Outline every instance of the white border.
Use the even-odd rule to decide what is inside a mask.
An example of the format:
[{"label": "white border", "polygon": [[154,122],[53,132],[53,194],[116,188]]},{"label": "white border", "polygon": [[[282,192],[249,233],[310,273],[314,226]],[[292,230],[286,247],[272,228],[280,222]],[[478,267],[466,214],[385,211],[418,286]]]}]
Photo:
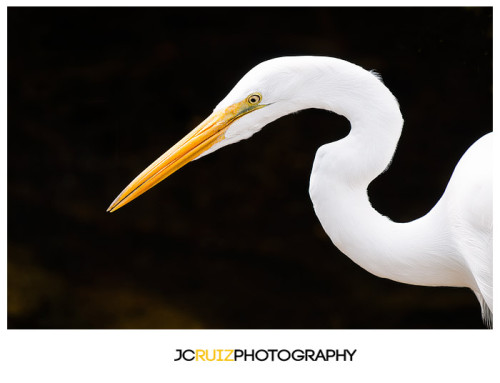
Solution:
[{"label": "white border", "polygon": [[[225,330],[100,331],[34,331],[6,330],[6,265],[7,235],[6,214],[2,214],[0,282],[0,302],[5,311],[0,320],[0,382],[172,382],[212,381],[253,382],[257,379],[288,381],[338,381],[431,382],[496,381],[500,375],[498,358],[500,341],[498,330],[399,331],[395,330],[358,331],[350,330],[299,330],[293,331]],[[288,348],[354,348],[358,350],[353,362],[336,363],[316,362],[173,362],[176,348]],[[1,49],[6,52],[7,6],[120,5],[139,5],[134,1],[50,1],[7,1],[1,11]],[[1,190],[2,211],[7,212],[6,181],[7,177],[6,78],[6,57],[1,62],[2,75],[1,132],[1,167],[3,183]],[[470,2],[449,2],[421,1],[417,5],[470,5]],[[247,5],[284,5],[282,1],[259,1]],[[204,5],[201,1],[168,2],[169,5]],[[330,1],[313,1],[306,5],[330,6],[335,4]],[[140,5],[167,5],[160,1],[143,1]],[[495,203],[495,227],[498,227],[499,206]],[[348,5],[371,5],[365,1],[351,1]],[[400,1],[385,1],[383,5],[402,5]],[[495,195],[499,195],[498,176],[495,180]],[[495,156],[495,168],[498,175],[499,154]],[[222,1],[211,5],[238,5]],[[499,275],[499,262],[495,262],[495,275]],[[491,1],[473,5],[492,6]],[[495,52],[498,34],[494,28]],[[498,250],[497,235],[494,242],[496,254]],[[297,2],[290,2],[285,5],[304,5]],[[498,89],[496,75],[493,88]],[[495,98],[494,111],[499,106]]]}]

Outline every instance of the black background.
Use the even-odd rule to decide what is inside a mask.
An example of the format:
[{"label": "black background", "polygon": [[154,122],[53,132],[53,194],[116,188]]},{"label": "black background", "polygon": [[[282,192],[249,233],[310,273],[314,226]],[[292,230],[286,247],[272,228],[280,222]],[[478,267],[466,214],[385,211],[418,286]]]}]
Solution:
[{"label": "black background", "polygon": [[482,328],[480,309],[473,293],[465,289],[410,286],[375,277],[357,266],[332,245],[315,216],[308,195],[308,182],[315,151],[321,144],[342,138],[349,132],[348,120],[324,111],[310,110],[280,119],[249,140],[233,145],[191,164],[116,213],[104,213],[111,201],[138,173],[201,121],[248,70],[263,60],[284,55],[325,55],[338,57],[378,71],[399,101],[406,124],[392,166],[369,187],[372,204],[383,214],[403,223],[425,214],[439,199],[460,156],[476,139],[492,129],[492,8],[8,8],[8,328]]}]

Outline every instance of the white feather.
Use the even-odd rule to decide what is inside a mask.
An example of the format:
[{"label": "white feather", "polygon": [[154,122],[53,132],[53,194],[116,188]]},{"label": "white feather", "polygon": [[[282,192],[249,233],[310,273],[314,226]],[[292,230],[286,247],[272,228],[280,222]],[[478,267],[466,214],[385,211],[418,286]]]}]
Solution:
[{"label": "white feather", "polygon": [[348,118],[351,124],[351,133],[342,140],[324,145],[317,150],[310,181],[310,195],[318,218],[334,244],[357,264],[378,276],[416,285],[468,287],[473,290],[481,303],[485,321],[490,324],[493,305],[492,282],[492,133],[483,137],[468,150],[458,164],[443,196],[433,209],[420,219],[407,223],[396,223],[374,210],[368,199],[367,187],[390,163],[402,130],[403,120],[396,100],[377,75],[345,61],[326,57],[284,57],[262,62],[245,75],[214,110],[224,109],[254,92],[262,93],[262,103],[268,106],[248,114],[234,122],[226,132],[225,139],[213,146],[205,155],[227,145],[249,137],[277,118],[307,108],[327,109]]}]

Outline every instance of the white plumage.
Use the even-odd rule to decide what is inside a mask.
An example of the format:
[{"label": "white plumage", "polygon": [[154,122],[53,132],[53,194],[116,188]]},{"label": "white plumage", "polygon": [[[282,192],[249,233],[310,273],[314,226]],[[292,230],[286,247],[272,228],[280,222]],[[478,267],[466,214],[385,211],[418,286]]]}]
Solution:
[{"label": "white plumage", "polygon": [[249,137],[277,118],[307,108],[326,109],[346,117],[351,122],[351,132],[344,139],[321,146],[317,151],[311,175],[309,192],[318,218],[335,246],[360,266],[378,276],[414,285],[467,287],[473,290],[480,301],[485,322],[491,324],[493,303],[492,284],[492,133],[485,135],[470,147],[459,162],[442,197],[433,209],[423,217],[408,223],[396,223],[378,213],[370,204],[367,193],[368,186],[390,163],[402,130],[403,120],[396,99],[376,75],[352,63],[330,57],[283,57],[261,63],[246,74],[220,103],[209,118],[143,172],[118,196],[108,210],[113,211],[127,203],[190,161],[230,144]]}]

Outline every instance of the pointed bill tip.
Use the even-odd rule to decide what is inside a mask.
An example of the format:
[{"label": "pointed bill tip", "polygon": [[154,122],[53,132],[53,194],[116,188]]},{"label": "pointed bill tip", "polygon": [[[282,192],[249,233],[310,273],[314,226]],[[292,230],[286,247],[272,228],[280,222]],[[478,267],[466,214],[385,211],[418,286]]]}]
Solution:
[{"label": "pointed bill tip", "polygon": [[115,199],[106,210],[106,212],[111,213],[112,213],[118,209],[117,204],[117,203],[116,199]]},{"label": "pointed bill tip", "polygon": [[111,213],[115,212],[117,210],[126,204],[127,204],[123,197],[124,192],[121,192],[113,201],[109,206],[106,211],[106,212]]}]

